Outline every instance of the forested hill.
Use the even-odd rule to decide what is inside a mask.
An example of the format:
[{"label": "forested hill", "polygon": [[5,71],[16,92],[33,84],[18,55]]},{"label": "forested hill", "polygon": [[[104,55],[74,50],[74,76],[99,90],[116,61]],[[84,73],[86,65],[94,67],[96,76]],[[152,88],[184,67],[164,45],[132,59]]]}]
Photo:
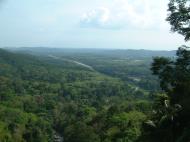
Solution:
[{"label": "forested hill", "polygon": [[[3,49],[0,50],[0,142],[64,142],[118,142],[120,141],[141,142],[167,140],[179,137],[182,142],[189,137],[189,112],[189,92],[188,88],[189,80],[189,50],[184,47],[177,50],[177,56],[171,55],[167,57],[168,52],[164,53],[167,58],[161,57],[157,57],[152,61],[152,55],[148,55],[139,57],[128,57],[123,55],[119,56],[119,53],[99,52],[92,52],[72,50],[65,52],[58,51],[54,52],[47,51],[41,52],[26,50],[24,52],[17,49],[11,52]],[[152,72],[159,77],[153,76]],[[174,137],[174,132],[178,134]],[[160,138],[160,133],[164,136]],[[179,91],[182,97],[179,96]],[[175,88],[174,91],[171,86]]]},{"label": "forested hill", "polygon": [[26,55],[17,53],[17,54],[7,51],[3,49],[0,49],[0,59],[1,63],[6,63],[11,64],[16,66],[16,65],[28,63],[33,63],[31,62],[35,63],[34,62],[38,63],[39,62],[35,59],[37,58],[32,57],[32,55],[28,55],[30,54]]},{"label": "forested hill", "polygon": [[[159,84],[157,78],[153,76],[150,70],[150,66],[152,62],[153,57],[158,56],[171,57],[175,57],[175,51],[162,51],[140,50],[128,50],[122,49],[124,50],[110,49],[87,49],[57,48],[7,48],[11,51],[18,53],[31,54],[37,56],[43,60],[49,63],[57,64],[62,65],[64,63],[64,68],[68,67],[69,68],[78,65],[78,68],[87,69],[83,66],[81,66],[81,63],[87,65],[88,69],[93,69],[93,70],[98,72],[109,76],[118,78],[124,81],[133,85],[149,91],[159,90]],[[53,57],[57,60],[51,60],[53,59],[49,57]],[[80,64],[75,64],[79,62]]]},{"label": "forested hill", "polygon": [[175,56],[176,51],[174,50],[170,51],[152,50],[148,50],[140,49],[142,50],[124,49],[96,49],[90,48],[92,49],[85,48],[87,49],[79,48],[56,48],[38,47],[24,47],[22,48],[5,48],[7,49],[16,52],[20,52],[34,54],[42,55],[53,54],[65,54],[69,55],[78,54],[91,54],[100,56],[104,56],[122,58],[127,58],[125,57],[132,58],[151,58],[156,56],[160,56],[169,57]]},{"label": "forested hill", "polygon": [[[117,139],[121,139],[123,134],[124,129],[132,131],[125,136],[134,141],[141,135],[141,125],[148,111],[148,105],[151,98],[148,92],[133,84],[123,81],[119,78],[106,75],[95,70],[93,71],[79,65],[45,56],[46,57],[42,57],[20,53],[13,53],[4,50],[0,50],[0,141],[15,142],[15,141],[40,142],[55,141],[58,135],[62,137],[65,142],[83,142],[88,141],[92,142],[105,141],[111,141]],[[122,122],[123,124],[127,121],[131,123],[129,126],[123,127]]]},{"label": "forested hill", "polygon": [[[0,142],[190,142],[190,47],[183,45],[176,51],[125,50],[107,49],[91,49],[55,48],[12,48],[0,49]],[[176,32],[184,36],[184,41],[190,41],[190,5],[189,0],[169,0],[166,20],[170,23],[172,32]],[[35,24],[29,25],[33,22],[26,22],[24,28],[18,24],[2,35],[7,35],[4,39],[10,42],[3,42],[0,44],[17,44],[21,43],[28,44],[43,44],[43,41],[38,40],[28,43],[30,35],[35,34],[44,39],[48,38],[52,41],[52,37],[59,34],[52,32],[51,36],[44,35],[46,31],[38,33],[38,22],[43,22],[44,27],[46,25],[43,21],[35,20]],[[13,9],[19,11],[12,16],[22,15],[23,10],[26,11],[24,22],[31,19],[36,19],[36,15],[32,16],[33,9],[45,10],[49,4],[44,7],[35,7],[36,5],[30,5],[21,2],[18,9]],[[115,10],[111,8],[96,9],[83,17],[84,23],[82,24],[94,23],[94,19],[101,18],[106,14]],[[139,27],[135,23],[131,23],[132,28],[138,35],[153,34],[145,31],[155,29],[154,38],[156,37],[157,27],[160,25],[153,15],[153,22],[155,19],[155,26],[149,25],[145,30],[139,31]],[[131,4],[127,2],[126,4],[134,9],[136,17],[140,14],[140,19],[146,19],[150,9],[154,7],[153,2],[149,5],[145,4],[145,14],[139,13],[138,3]],[[98,33],[104,32],[92,32],[96,34],[93,41],[102,41],[102,44],[110,44],[110,40],[114,40],[113,36],[110,38],[106,36],[100,40]],[[150,39],[148,40],[141,39],[142,47],[152,44],[155,40]],[[177,44],[173,40],[168,44],[166,40],[162,37],[159,44],[173,45]],[[35,32],[28,35],[26,27],[32,27],[35,25]],[[134,36],[131,44],[137,45],[139,40],[139,36]],[[118,39],[126,36],[121,32],[115,41],[123,41]],[[78,46],[81,46],[85,40],[78,38]],[[55,42],[49,42],[46,44],[60,44],[59,37]],[[74,40],[70,39],[69,33],[67,44],[73,44]],[[158,11],[162,9],[162,6],[155,2]],[[84,35],[83,30],[79,30],[77,36]],[[164,31],[157,34],[162,35],[168,39]],[[110,24],[103,24],[103,31],[106,26],[110,27]],[[6,19],[2,28],[7,28]],[[111,26],[113,34],[115,34],[115,28]],[[102,26],[101,22],[97,30],[99,31]],[[158,14],[154,12],[149,16],[150,20],[153,14]],[[22,38],[23,32],[27,38]],[[26,4],[27,8],[21,9]],[[110,20],[108,15],[106,22]],[[5,7],[6,10],[11,11],[10,9]],[[13,38],[14,35],[22,37],[17,37]],[[100,42],[95,46],[100,46]],[[51,29],[55,26],[50,25]],[[91,44],[88,41],[86,45]],[[52,6],[57,9],[56,5]],[[123,43],[121,42],[118,47]]]}]

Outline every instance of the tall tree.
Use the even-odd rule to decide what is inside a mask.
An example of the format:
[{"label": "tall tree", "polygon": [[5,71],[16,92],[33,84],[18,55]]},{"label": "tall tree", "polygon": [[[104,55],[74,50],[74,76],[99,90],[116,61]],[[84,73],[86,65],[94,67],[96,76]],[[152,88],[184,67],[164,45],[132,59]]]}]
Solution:
[{"label": "tall tree", "polygon": [[167,20],[171,25],[171,30],[175,32],[179,32],[178,33],[183,35],[184,36],[186,41],[190,39],[190,0],[170,0],[170,4],[169,2],[168,7],[169,14],[167,18]]},{"label": "tall tree", "polygon": [[[150,120],[146,123],[144,131],[146,131],[143,136],[147,141],[155,141],[170,142],[183,142],[190,141],[190,105],[189,107],[190,101],[190,52],[189,47],[185,46],[181,46],[177,51],[176,55],[173,59],[161,57],[154,58],[151,69],[154,75],[157,75],[160,80],[160,85],[162,89],[168,95],[165,97],[159,95],[154,104],[154,109],[155,109],[150,117]],[[184,36],[186,41],[190,40],[190,0],[170,0],[168,7],[169,14],[167,20],[171,25],[171,30],[180,34]]]}]

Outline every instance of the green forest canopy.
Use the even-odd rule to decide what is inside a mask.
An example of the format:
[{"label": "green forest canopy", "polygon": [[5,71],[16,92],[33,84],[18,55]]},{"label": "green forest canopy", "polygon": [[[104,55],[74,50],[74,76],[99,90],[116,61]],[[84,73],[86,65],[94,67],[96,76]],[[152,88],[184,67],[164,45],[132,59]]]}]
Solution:
[{"label": "green forest canopy", "polygon": [[[66,58],[70,60],[76,59],[91,66],[96,70],[92,70],[70,62],[51,58],[47,55],[30,55],[26,53],[15,53],[0,49],[0,142],[49,142],[64,139],[64,142],[149,142],[188,142],[190,139],[190,109],[189,105],[190,101],[190,91],[189,87],[190,81],[190,52],[188,47],[183,46],[178,49],[175,57],[155,57],[152,63],[151,68],[152,74],[158,77],[153,77],[149,71],[151,61],[151,57],[131,58],[125,60],[118,55],[109,54],[109,56],[104,56],[93,55],[89,59],[87,55],[74,57],[68,54],[64,55],[59,55],[59,58]],[[189,5],[187,0],[171,0],[169,4],[169,15],[167,19],[172,26],[172,30],[184,35],[186,40],[189,40]],[[160,82],[160,89],[158,85]]]}]

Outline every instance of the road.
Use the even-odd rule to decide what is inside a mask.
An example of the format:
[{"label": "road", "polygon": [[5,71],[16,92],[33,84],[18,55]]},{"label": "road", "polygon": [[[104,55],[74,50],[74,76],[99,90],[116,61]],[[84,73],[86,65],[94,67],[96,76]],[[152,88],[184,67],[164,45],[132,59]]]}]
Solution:
[{"label": "road", "polygon": [[54,59],[61,60],[73,63],[84,67],[91,70],[94,70],[93,67],[90,66],[86,64],[82,63],[78,61],[73,60],[60,57],[59,57],[52,55],[48,55],[48,57],[50,57]]}]

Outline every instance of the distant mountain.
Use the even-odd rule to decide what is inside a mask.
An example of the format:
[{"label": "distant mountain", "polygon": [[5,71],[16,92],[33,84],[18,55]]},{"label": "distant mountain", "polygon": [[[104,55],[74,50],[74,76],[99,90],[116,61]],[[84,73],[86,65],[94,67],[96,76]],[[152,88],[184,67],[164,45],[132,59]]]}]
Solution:
[{"label": "distant mountain", "polygon": [[46,48],[38,47],[40,48],[34,47],[29,47],[31,48],[23,47],[21,48],[7,48],[8,50],[16,52],[27,53],[35,55],[47,55],[51,54],[62,55],[75,55],[79,54],[81,55],[86,54],[90,54],[100,56],[112,57],[129,58],[151,58],[155,56],[158,56],[171,57],[175,56],[176,51],[175,50],[169,51],[158,51],[148,50],[140,49],[142,50],[124,49],[93,49],[73,48]]}]

